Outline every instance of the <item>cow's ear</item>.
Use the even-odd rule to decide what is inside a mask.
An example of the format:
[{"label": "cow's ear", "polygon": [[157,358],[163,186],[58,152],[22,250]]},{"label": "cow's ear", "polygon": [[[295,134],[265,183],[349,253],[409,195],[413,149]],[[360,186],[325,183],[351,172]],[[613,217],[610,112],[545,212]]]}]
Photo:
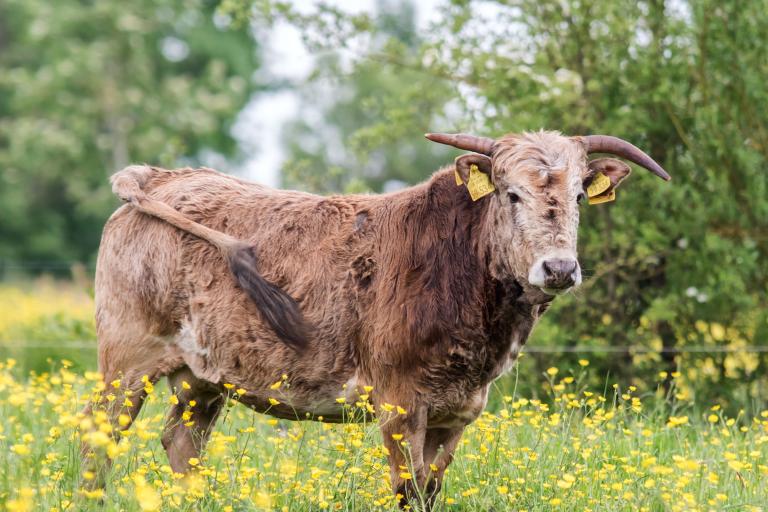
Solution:
[{"label": "cow's ear", "polygon": [[485,155],[474,153],[469,153],[457,157],[455,161],[455,170],[465,186],[469,181],[470,170],[472,165],[476,165],[479,170],[491,178],[491,168],[492,170],[491,158]]},{"label": "cow's ear", "polygon": [[601,158],[588,162],[588,174],[584,181],[585,189],[591,184],[599,174],[605,175],[610,181],[610,186],[601,195],[610,192],[618,186],[631,172],[630,166],[620,160],[612,158]]}]

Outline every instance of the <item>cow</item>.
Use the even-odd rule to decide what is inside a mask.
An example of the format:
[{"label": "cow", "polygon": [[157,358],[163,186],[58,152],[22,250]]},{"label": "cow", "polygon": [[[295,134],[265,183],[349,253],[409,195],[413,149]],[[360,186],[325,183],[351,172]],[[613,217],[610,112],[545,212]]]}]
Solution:
[{"label": "cow", "polygon": [[[426,134],[430,140],[469,151],[419,185],[387,194],[321,196],[295,191],[274,190],[205,168],[168,170],[144,165],[129,166],[112,177],[113,190],[125,203],[106,222],[98,256],[95,287],[99,369],[106,384],[119,379],[119,393],[129,393],[131,400],[95,398],[85,412],[104,407],[117,437],[139,413],[147,384],[166,377],[179,402],[171,407],[162,439],[173,472],[189,472],[191,458],[198,457],[232,386],[248,390],[234,397],[252,409],[283,419],[339,422],[351,419],[342,402],[368,396],[387,448],[393,489],[405,503],[434,499],[465,427],[483,412],[491,383],[513,365],[534,325],[554,298],[581,284],[581,272],[577,257],[578,206],[595,180],[601,179],[601,197],[608,195],[631,173],[629,165],[615,158],[588,159],[591,153],[607,153],[630,160],[668,181],[670,177],[654,160],[630,143],[608,135],[568,136],[550,131],[506,135],[496,140],[467,134]],[[278,401],[270,385],[285,381]],[[412,467],[412,478],[403,478],[401,466]],[[181,420],[191,407],[194,425]],[[93,460],[93,451],[86,445],[83,453]]]}]

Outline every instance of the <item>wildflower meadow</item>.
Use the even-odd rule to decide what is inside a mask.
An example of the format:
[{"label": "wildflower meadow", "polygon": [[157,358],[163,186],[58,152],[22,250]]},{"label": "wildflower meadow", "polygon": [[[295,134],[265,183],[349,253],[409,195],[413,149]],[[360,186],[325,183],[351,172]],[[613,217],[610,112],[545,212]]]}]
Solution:
[{"label": "wildflower meadow", "polygon": [[[104,383],[86,356],[81,362],[48,358],[43,369],[25,370],[17,359],[6,357],[0,365],[0,502],[6,511],[160,510],[229,511],[397,510],[396,498],[391,494],[386,454],[376,423],[331,424],[283,421],[252,412],[233,400],[246,389],[234,389],[203,456],[190,462],[197,469],[187,476],[172,473],[160,441],[167,408],[177,400],[165,385],[146,383],[147,406],[118,443],[103,413],[87,418],[80,412],[94,392],[109,397],[121,382]],[[728,414],[717,404],[698,404],[686,399],[676,386],[685,376],[660,372],[655,383],[643,387],[608,381],[599,389],[589,385],[592,368],[586,358],[571,367],[551,367],[538,376],[540,393],[534,399],[515,387],[518,369],[506,378],[512,384],[496,388],[488,409],[465,433],[437,504],[437,511],[502,510],[678,511],[763,510],[768,502],[768,411]],[[92,300],[65,287],[56,291],[57,300],[47,300],[54,289],[43,285],[36,291],[5,287],[1,295],[18,305],[14,322],[3,316],[3,336],[33,328],[44,318],[59,318],[63,304],[71,308],[73,326]],[[105,490],[88,485],[94,474],[81,468],[79,452],[83,439],[114,460]],[[364,395],[348,405],[351,417],[357,408],[371,408]],[[273,386],[275,401],[291,382],[282,380]],[[183,416],[190,426],[195,423],[194,405]]]},{"label": "wildflower meadow", "polygon": [[[494,294],[506,312],[511,289],[530,282],[548,261],[579,264],[564,280],[580,286],[540,289],[560,292],[533,330],[514,368],[493,383],[484,413],[465,430],[433,508],[437,512],[679,512],[768,512],[768,0],[99,0],[0,0],[0,512],[162,511],[237,512],[398,511],[389,476],[409,495],[412,486],[402,480],[424,481],[425,464],[389,468],[387,446],[409,451],[408,433],[382,439],[373,401],[387,390],[338,390],[338,402],[363,423],[292,422],[253,412],[237,402],[244,395],[283,408],[300,383],[289,367],[268,392],[226,383],[228,395],[209,442],[186,475],[174,474],[161,442],[169,407],[176,406],[175,425],[202,431],[205,407],[180,397],[166,382],[105,380],[98,372],[94,296],[101,236],[110,216],[140,189],[195,221],[251,245],[256,262],[276,262],[264,286],[323,301],[345,315],[323,315],[329,325],[354,312],[353,302],[369,300],[381,274],[395,291],[404,283],[423,283],[433,298],[412,309],[402,302],[402,314],[415,324],[444,296],[459,298],[441,321]],[[126,256],[99,276],[137,271],[129,287],[99,285],[114,295],[113,308],[120,313],[122,294],[142,288],[141,303],[185,303],[161,285],[172,274],[153,270],[156,261],[176,262],[173,274],[194,288],[220,285],[206,266],[214,250],[187,233],[145,238],[158,247],[131,245],[145,227],[134,227],[107,252]],[[302,195],[398,194],[466,158],[487,164],[470,172],[495,194],[475,201],[450,202],[460,188],[425,187],[423,196],[385,196],[383,215],[357,201],[318,200],[304,210]],[[163,169],[210,168],[266,187],[210,186],[195,178],[179,189],[158,175],[115,195],[109,176],[137,163]],[[622,143],[611,165],[598,134],[630,142],[672,176],[668,183],[626,162],[648,162]],[[127,408],[143,384],[149,398],[136,419],[122,413],[114,427],[101,408],[87,416],[81,412],[96,395],[99,405]],[[309,284],[312,271],[350,286],[355,298]],[[104,486],[93,460],[80,458],[83,443],[112,464]],[[441,286],[491,277],[503,278],[475,294]],[[469,134],[459,146],[437,144],[424,133]],[[405,403],[381,404],[391,418],[409,414]],[[268,189],[295,190],[280,204],[270,202]],[[300,279],[283,270],[294,257],[303,260]],[[425,496],[409,497],[409,510],[426,511]],[[583,201],[597,180],[611,188]],[[216,303],[210,314],[221,319],[232,311]],[[407,370],[385,372],[388,381],[408,377]],[[311,251],[291,246],[312,236]],[[173,467],[182,467],[190,452],[180,451]],[[474,351],[466,338],[457,361]],[[119,439],[113,430],[133,423]],[[405,294],[416,303],[421,287]],[[591,172],[605,164],[602,180]]]}]

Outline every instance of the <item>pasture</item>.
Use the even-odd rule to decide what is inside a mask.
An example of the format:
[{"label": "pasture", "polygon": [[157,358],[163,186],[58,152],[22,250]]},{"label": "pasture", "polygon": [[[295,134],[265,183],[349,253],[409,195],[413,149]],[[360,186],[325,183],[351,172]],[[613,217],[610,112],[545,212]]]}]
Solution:
[{"label": "pasture", "polygon": [[[465,430],[436,501],[435,511],[768,512],[768,78],[768,1],[616,0],[192,0],[0,0],[0,512],[65,511],[398,511],[397,489],[408,495],[417,482],[438,483],[464,422],[475,416],[490,384],[486,410]],[[139,380],[154,352],[145,345],[122,352],[124,335],[152,343],[157,333],[175,337],[175,349],[210,357],[214,371],[230,365],[242,371],[209,375],[215,389],[176,381],[180,396],[164,381]],[[269,338],[301,323],[290,320],[259,326],[295,300],[306,317],[326,329],[302,360]],[[357,417],[385,408],[390,430],[383,439],[377,420],[355,423],[293,422],[255,413],[237,403],[243,396],[264,407]],[[118,443],[103,409],[86,418],[81,412],[91,399],[125,408],[146,391],[147,404]],[[168,229],[144,217],[102,239],[106,222],[125,199],[179,228]],[[267,188],[177,176],[166,184],[140,163],[157,169],[208,168]],[[107,379],[98,374],[94,294],[113,336],[104,336]],[[100,468],[80,458],[83,443],[114,463],[102,488]],[[192,439],[223,401],[221,416],[203,453]],[[173,466],[190,474],[174,474],[162,443],[167,410],[176,405],[171,441]],[[526,338],[522,354],[510,372],[494,380]],[[113,192],[110,177],[127,168],[120,185]],[[426,510],[423,492],[408,508]],[[120,427],[132,421],[121,408]]]},{"label": "pasture", "polygon": [[[313,422],[288,422],[256,414],[230,400],[201,459],[193,462],[197,470],[185,477],[172,473],[160,442],[166,408],[176,399],[165,386],[147,384],[148,402],[137,421],[118,444],[112,441],[108,424],[97,414],[92,421],[78,414],[92,393],[110,394],[120,382],[104,383],[93,369],[95,352],[86,348],[71,353],[78,359],[40,358],[40,350],[24,349],[16,337],[24,335],[64,349],[75,335],[92,336],[91,299],[71,286],[38,283],[24,287],[3,286],[0,338],[7,353],[0,364],[0,500],[8,511],[121,510],[131,511],[180,510],[223,511],[398,510],[391,494],[385,452],[376,423],[331,425]],[[466,432],[439,499],[438,510],[579,510],[608,511],[763,510],[768,498],[768,411],[729,415],[717,404],[694,403],[676,388],[684,374],[658,375],[658,381],[641,388],[605,378],[603,387],[592,386],[590,361],[582,359],[572,367],[551,367],[539,376],[535,397],[516,388],[517,369],[497,385],[487,411]],[[92,473],[81,471],[77,455],[83,437],[115,459],[105,491],[88,489]],[[274,399],[279,401],[288,381],[274,384]],[[363,395],[348,410],[370,407]],[[194,406],[184,418],[194,423]],[[249,391],[232,387],[231,396]]]}]

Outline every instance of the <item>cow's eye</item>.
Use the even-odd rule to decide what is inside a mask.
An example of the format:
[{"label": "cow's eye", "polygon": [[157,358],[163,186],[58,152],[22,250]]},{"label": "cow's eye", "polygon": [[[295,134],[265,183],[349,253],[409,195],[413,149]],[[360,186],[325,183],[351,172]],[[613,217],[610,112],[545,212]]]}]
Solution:
[{"label": "cow's eye", "polygon": [[576,201],[577,199],[577,203],[581,204],[585,198],[585,194],[583,193],[579,193],[577,196]]},{"label": "cow's eye", "polygon": [[510,192],[508,193],[508,197],[511,203],[518,203],[520,199],[520,198],[516,193]]}]

